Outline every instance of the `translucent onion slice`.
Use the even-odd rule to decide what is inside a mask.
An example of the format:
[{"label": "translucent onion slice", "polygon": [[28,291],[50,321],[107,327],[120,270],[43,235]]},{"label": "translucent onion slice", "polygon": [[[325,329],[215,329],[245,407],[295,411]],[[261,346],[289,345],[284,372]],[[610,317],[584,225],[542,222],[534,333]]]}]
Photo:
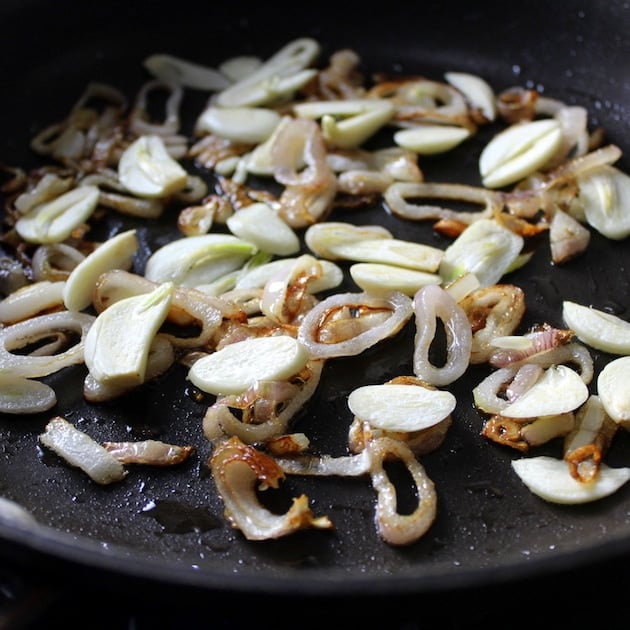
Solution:
[{"label": "translucent onion slice", "polygon": [[[367,293],[342,293],[329,296],[317,304],[305,315],[298,329],[298,339],[306,348],[312,358],[326,358],[357,355],[381,341],[397,334],[404,326],[414,313],[411,299],[403,293],[394,292],[386,297],[373,296]],[[347,339],[329,343],[320,341],[320,328],[330,314],[339,309],[351,310],[374,309],[391,311],[391,315],[382,322]]]},{"label": "translucent onion slice", "polygon": [[55,391],[49,386],[42,382],[8,374],[0,373],[0,412],[11,414],[32,414],[46,411],[54,407],[57,402]]},{"label": "translucent onion slice", "polygon": [[[440,386],[450,384],[464,374],[469,365],[472,345],[472,330],[465,312],[446,290],[437,285],[427,285],[419,290],[412,301],[415,315],[416,332],[414,340],[413,365],[414,374],[431,385]],[[436,336],[438,319],[441,320],[446,337],[446,359],[439,367],[431,362],[430,352]]]},{"label": "translucent onion slice", "polygon": [[[95,320],[94,316],[86,314],[63,311],[34,317],[30,319],[0,329],[0,372],[10,373],[14,376],[22,376],[28,378],[36,378],[46,376],[69,366],[84,362],[84,344],[85,336]],[[31,343],[48,338],[58,332],[71,332],[79,336],[79,340],[70,348],[57,354],[44,356],[18,354],[13,352]]]},{"label": "translucent onion slice", "polygon": [[196,361],[190,369],[187,378],[201,390],[215,395],[238,394],[246,390],[258,381],[284,380],[294,375],[305,367],[309,359],[309,355],[305,347],[292,337],[285,335],[251,338],[224,346],[219,350]]},{"label": "translucent onion slice", "polygon": [[332,523],[327,516],[315,517],[308,504],[308,498],[304,495],[294,498],[291,506],[285,514],[273,513],[262,505],[257,495],[257,491],[272,488],[278,488],[285,477],[284,472],[274,459],[251,446],[243,444],[238,438],[232,437],[216,446],[209,463],[215,484],[225,506],[224,514],[233,527],[239,529],[248,540],[265,540],[279,538],[304,529],[332,529]]},{"label": "translucent onion slice", "polygon": [[0,323],[9,324],[25,320],[47,310],[58,309],[63,306],[63,293],[65,280],[54,281],[42,280],[21,287],[11,293],[0,301]]},{"label": "translucent onion slice", "polygon": [[593,348],[612,354],[623,355],[630,355],[630,323],[614,315],[589,306],[582,305],[565,299],[562,306],[562,314],[565,324],[576,334],[579,339]]},{"label": "translucent onion slice", "polygon": [[[375,518],[379,535],[389,544],[398,546],[411,544],[419,539],[429,530],[435,519],[437,511],[437,495],[434,484],[409,447],[403,442],[389,438],[379,438],[368,443],[367,449],[371,459],[370,474],[373,486],[377,493],[377,500]],[[401,461],[407,469],[415,486],[418,504],[410,514],[399,514],[397,507],[397,492],[383,465],[384,461],[391,459],[392,457]]]},{"label": "translucent onion slice", "polygon": [[78,429],[64,418],[58,416],[51,419],[47,424],[44,432],[39,437],[40,443],[52,450],[72,466],[80,468],[97,483],[104,485],[123,480],[127,473],[122,464],[102,446],[86,433]]},{"label": "translucent onion slice", "polygon": [[604,464],[600,465],[599,473],[593,481],[587,482],[580,482],[571,475],[569,465],[566,461],[546,456],[540,456],[529,458],[523,458],[512,461],[512,468],[527,487],[536,495],[549,502],[564,504],[580,504],[599,500],[614,493],[630,479],[630,468],[611,468]]},{"label": "translucent onion slice", "polygon": [[181,446],[167,443],[157,440],[150,439],[141,441],[129,442],[105,442],[102,446],[119,461],[123,464],[137,464],[157,466],[170,466],[179,464],[187,460],[194,450],[193,446]]}]

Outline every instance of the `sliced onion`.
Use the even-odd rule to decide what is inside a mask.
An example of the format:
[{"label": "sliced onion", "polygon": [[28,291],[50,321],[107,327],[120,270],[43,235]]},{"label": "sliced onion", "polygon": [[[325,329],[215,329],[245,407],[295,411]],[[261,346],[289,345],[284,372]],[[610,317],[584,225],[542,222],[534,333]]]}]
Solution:
[{"label": "sliced onion", "polygon": [[46,411],[54,407],[57,402],[55,391],[49,386],[42,382],[8,374],[0,373],[0,412],[11,414],[32,414]]}]

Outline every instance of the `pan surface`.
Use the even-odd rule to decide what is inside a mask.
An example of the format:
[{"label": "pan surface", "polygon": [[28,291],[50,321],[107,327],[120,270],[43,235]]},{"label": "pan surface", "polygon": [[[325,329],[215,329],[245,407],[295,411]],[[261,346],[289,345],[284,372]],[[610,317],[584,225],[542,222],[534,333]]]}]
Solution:
[{"label": "pan surface", "polygon": [[[55,414],[64,415],[99,441],[150,438],[197,447],[192,459],[173,469],[133,468],[123,483],[100,488],[38,447],[37,439],[49,417],[0,417],[0,494],[28,508],[40,525],[31,529],[0,522],[0,536],[11,544],[85,565],[137,576],[218,589],[291,593],[408,592],[487,583],[581,565],[630,550],[630,484],[604,500],[581,506],[561,506],[543,502],[527,490],[510,469],[516,455],[481,438],[482,417],[472,408],[471,390],[485,374],[473,368],[450,388],[459,400],[445,444],[421,460],[438,491],[438,517],[423,539],[406,548],[391,547],[378,538],[373,519],[374,496],[368,479],[288,478],[281,489],[288,497],[307,493],[316,514],[328,514],[337,526],[333,532],[303,532],[284,539],[253,543],[227,525],[206,464],[210,451],[200,426],[205,407],[187,394],[184,368],[176,369],[128,399],[101,406],[89,405],[82,399],[83,368],[73,368],[48,379],[59,399]],[[630,10],[623,3],[525,2],[497,9],[496,3],[402,3],[373,21],[364,17],[365,9],[323,3],[297,12],[282,4],[211,8],[202,14],[191,3],[144,2],[89,6],[85,3],[7,2],[0,10],[4,36],[0,46],[4,90],[0,128],[0,162],[13,165],[36,164],[27,144],[36,131],[63,118],[90,80],[110,83],[132,96],[147,77],[141,61],[151,53],[166,52],[213,66],[234,55],[251,54],[266,58],[295,37],[312,36],[322,44],[322,60],[341,47],[358,51],[366,71],[421,75],[439,80],[450,69],[482,75],[497,91],[515,85],[542,89],[546,95],[588,107],[591,126],[603,126],[609,142],[630,153],[630,85],[627,68]],[[525,291],[528,308],[522,328],[545,322],[562,327],[560,303],[565,299],[609,309],[627,320],[630,252],[626,241],[613,242],[594,233],[587,254],[563,267],[551,265],[548,249],[540,246],[529,264],[509,277]],[[308,435],[315,450],[334,455],[344,455],[350,417],[346,397],[359,384],[380,382],[411,372],[412,326],[360,357],[328,361],[317,393],[292,426]],[[481,135],[460,151],[420,161],[427,180],[479,184],[476,157],[488,136]],[[382,224],[399,237],[444,246],[448,243],[428,226],[397,220],[378,206],[356,214],[336,210],[336,220]],[[175,226],[136,224],[146,248],[176,235]],[[620,432],[605,460],[612,466],[630,465],[630,437]],[[186,92],[182,117],[188,134],[208,95]],[[612,357],[592,350],[597,370]],[[107,229],[121,231],[124,221],[115,217]],[[630,165],[625,154],[618,166],[627,172]],[[547,453],[558,455],[557,443]]]}]

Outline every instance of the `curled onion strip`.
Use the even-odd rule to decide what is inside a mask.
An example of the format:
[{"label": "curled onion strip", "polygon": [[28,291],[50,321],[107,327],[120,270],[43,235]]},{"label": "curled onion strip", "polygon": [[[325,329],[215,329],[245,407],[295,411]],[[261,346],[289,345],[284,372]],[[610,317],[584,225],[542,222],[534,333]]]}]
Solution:
[{"label": "curled onion strip", "polygon": [[[63,311],[39,316],[0,329],[0,371],[6,372],[10,371],[13,375],[34,378],[45,376],[56,372],[65,367],[83,362],[83,349],[85,336],[95,318],[85,313]],[[12,352],[38,340],[48,338],[57,331],[72,331],[81,337],[75,345],[63,352],[55,355],[47,356],[19,355]]]},{"label": "curled onion strip", "polygon": [[[377,493],[377,499],[375,519],[379,535],[390,544],[399,546],[411,544],[423,536],[434,522],[437,511],[437,495],[433,482],[428,476],[424,468],[407,445],[400,441],[389,438],[378,438],[366,445],[371,458],[370,473],[373,486]],[[397,493],[395,488],[383,466],[383,462],[393,458],[400,460],[405,465],[411,476],[416,487],[418,504],[411,514],[400,514],[397,510]]]},{"label": "curled onion strip", "polygon": [[[415,182],[395,182],[384,191],[384,200],[392,213],[403,218],[417,221],[428,220],[449,220],[469,224],[479,219],[491,217],[502,208],[501,196],[494,191],[483,188],[460,184],[448,183]],[[436,205],[410,203],[407,199],[436,199],[460,201],[483,206],[481,210],[475,212],[465,211],[457,211]]]},{"label": "curled onion strip", "polygon": [[[411,317],[413,313],[413,307],[411,299],[401,292],[393,292],[386,297],[379,297],[363,292],[361,293],[342,293],[333,295],[324,299],[312,308],[304,317],[298,330],[297,339],[303,343],[313,358],[326,358],[357,355],[385,339],[396,335],[403,327]],[[353,337],[334,343],[325,343],[320,340],[320,330],[332,312],[344,308],[351,309],[375,309],[388,310],[392,313],[383,321]]]},{"label": "curled onion strip", "polygon": [[304,495],[294,498],[291,506],[285,514],[274,514],[261,504],[257,496],[257,489],[278,488],[285,475],[282,469],[274,459],[251,446],[243,443],[236,437],[232,437],[217,445],[209,462],[215,484],[225,506],[224,513],[226,518],[232,526],[240,530],[248,540],[263,540],[279,538],[304,529],[331,529],[333,525],[327,516],[315,517],[308,504],[308,498]]},{"label": "curled onion strip", "polygon": [[31,414],[44,412],[52,408],[57,402],[55,391],[48,385],[39,381],[28,379],[23,377],[0,373],[0,412],[11,414]]},{"label": "curled onion strip", "polygon": [[[417,292],[413,301],[416,325],[413,360],[413,367],[415,375],[432,385],[439,386],[450,384],[462,375],[469,366],[472,343],[472,331],[465,312],[446,290],[437,285],[427,285]],[[429,355],[436,333],[438,318],[442,321],[446,335],[446,362],[438,367],[431,363]]]},{"label": "curled onion strip", "polygon": [[52,243],[38,246],[33,255],[31,264],[34,281],[58,281],[67,279],[70,273],[86,256],[76,248],[64,243]]}]

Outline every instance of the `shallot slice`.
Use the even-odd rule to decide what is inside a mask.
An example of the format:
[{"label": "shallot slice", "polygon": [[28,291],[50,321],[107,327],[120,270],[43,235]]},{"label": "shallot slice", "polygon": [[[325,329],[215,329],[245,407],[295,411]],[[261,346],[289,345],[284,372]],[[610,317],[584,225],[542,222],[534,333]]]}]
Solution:
[{"label": "shallot slice", "polygon": [[142,440],[144,441],[107,442],[103,443],[103,447],[119,461],[123,464],[140,464],[158,466],[169,466],[179,464],[187,460],[194,450],[194,446],[182,446],[170,444],[157,440]]},{"label": "shallot slice", "polygon": [[271,488],[278,488],[285,477],[285,473],[275,460],[252,446],[243,444],[237,437],[232,437],[217,445],[209,462],[215,484],[224,504],[224,515],[234,528],[239,529],[248,540],[265,540],[279,538],[304,529],[330,529],[334,526],[327,516],[315,517],[308,503],[308,498],[304,495],[294,498],[291,506],[285,514],[275,514],[262,505],[257,495],[257,490],[265,490]]},{"label": "shallot slice", "polygon": [[78,429],[64,418],[57,416],[49,421],[39,439],[40,443],[53,451],[65,460],[72,466],[80,468],[93,480],[98,483],[104,485],[123,480],[127,474],[122,464],[102,446],[86,433]]},{"label": "shallot slice", "polygon": [[[311,309],[304,317],[298,330],[297,338],[306,348],[312,358],[326,358],[357,355],[383,340],[395,336],[404,326],[413,314],[412,300],[405,294],[398,292],[393,292],[385,297],[372,296],[368,293],[340,293],[325,298]],[[356,327],[352,326],[354,334],[328,342],[324,341],[322,335],[323,329],[331,318],[341,311],[347,311],[350,320],[356,320]],[[366,328],[361,328],[361,319],[367,313],[381,311],[387,315],[374,325]]]},{"label": "shallot slice", "polygon": [[[467,370],[470,360],[472,341],[472,331],[465,312],[450,295],[446,290],[437,285],[427,285],[419,290],[414,297],[413,304],[415,314],[416,330],[414,343],[413,364],[414,374],[428,383],[437,386],[447,385],[459,378]],[[430,361],[430,351],[437,332],[437,318],[442,321],[446,337],[446,361],[438,367]]]}]

